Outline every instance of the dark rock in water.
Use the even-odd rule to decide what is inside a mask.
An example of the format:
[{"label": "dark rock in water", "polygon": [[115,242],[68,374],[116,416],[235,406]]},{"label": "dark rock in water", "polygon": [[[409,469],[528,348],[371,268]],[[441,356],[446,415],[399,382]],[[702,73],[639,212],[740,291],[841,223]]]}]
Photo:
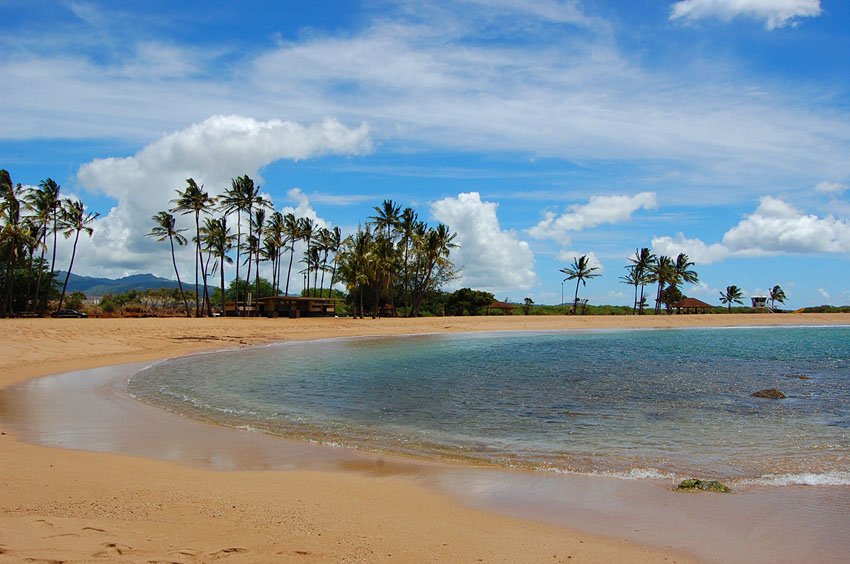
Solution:
[{"label": "dark rock in water", "polygon": [[732,492],[732,489],[718,481],[711,480],[687,479],[678,484],[677,491],[689,491],[698,490],[714,492],[727,493]]},{"label": "dark rock in water", "polygon": [[786,398],[785,394],[774,388],[757,391],[751,394],[752,397],[755,397],[769,399],[784,399]]},{"label": "dark rock in water", "polygon": [[803,374],[786,374],[785,377],[787,378],[803,380],[812,380],[811,376],[810,376]]}]

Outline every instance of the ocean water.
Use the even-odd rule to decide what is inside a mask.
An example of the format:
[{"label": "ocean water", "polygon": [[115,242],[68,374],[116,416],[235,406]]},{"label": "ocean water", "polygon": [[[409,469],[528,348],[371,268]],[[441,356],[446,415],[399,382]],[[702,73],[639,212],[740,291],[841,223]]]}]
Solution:
[{"label": "ocean water", "polygon": [[[446,458],[482,464],[641,478],[699,476],[747,483],[794,484],[850,484],[850,327],[760,328],[499,333],[332,340],[278,344],[257,348],[198,355],[163,361],[131,377],[128,390],[141,400],[203,420],[322,443],[429,458]],[[776,387],[788,396],[783,401],[751,398],[752,391]]]}]

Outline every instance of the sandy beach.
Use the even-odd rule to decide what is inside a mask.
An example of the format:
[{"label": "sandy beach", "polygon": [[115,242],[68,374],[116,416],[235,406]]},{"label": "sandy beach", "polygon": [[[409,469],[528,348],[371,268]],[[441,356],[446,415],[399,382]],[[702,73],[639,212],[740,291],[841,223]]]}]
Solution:
[{"label": "sandy beach", "polygon": [[[32,445],[10,430],[3,429],[0,468],[0,561],[59,561],[196,562],[223,559],[234,562],[287,561],[420,561],[681,562],[693,559],[686,547],[670,547],[662,541],[652,546],[615,535],[601,535],[504,514],[486,506],[474,507],[444,489],[434,488],[402,472],[377,471],[358,458],[332,468],[317,464],[291,469],[223,471],[193,463],[188,455],[161,456],[117,447],[101,453]],[[196,352],[255,345],[268,342],[338,337],[474,331],[750,326],[761,325],[849,325],[850,315],[777,314],[620,317],[498,317],[358,320],[346,319],[41,319],[0,321],[2,356],[0,389],[42,376],[172,357]],[[0,399],[0,418],[21,408]],[[26,416],[34,422],[49,415],[30,405]],[[173,416],[148,408],[152,418]]]}]

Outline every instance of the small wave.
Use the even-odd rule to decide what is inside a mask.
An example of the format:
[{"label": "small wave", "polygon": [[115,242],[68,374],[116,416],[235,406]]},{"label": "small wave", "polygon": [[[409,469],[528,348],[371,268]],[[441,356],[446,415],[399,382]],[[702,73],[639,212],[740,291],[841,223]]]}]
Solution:
[{"label": "small wave", "polygon": [[634,468],[627,471],[614,471],[610,470],[600,471],[596,470],[586,471],[573,470],[554,467],[535,467],[534,471],[549,472],[559,474],[580,475],[604,477],[627,480],[657,480],[674,481],[679,479],[676,474],[667,472],[654,468]]},{"label": "small wave", "polygon": [[850,472],[838,471],[832,471],[823,473],[774,474],[768,474],[755,479],[746,479],[739,482],[743,485],[766,486],[789,486],[798,485],[813,486],[850,485]]}]

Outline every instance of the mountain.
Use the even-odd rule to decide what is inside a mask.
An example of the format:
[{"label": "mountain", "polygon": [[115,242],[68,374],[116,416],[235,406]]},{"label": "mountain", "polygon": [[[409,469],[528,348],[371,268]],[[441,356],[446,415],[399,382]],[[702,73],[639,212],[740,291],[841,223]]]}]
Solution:
[{"label": "mountain", "polygon": [[[81,291],[89,298],[109,294],[117,294],[132,290],[140,290],[178,287],[177,281],[158,277],[149,273],[132,275],[117,279],[101,278],[78,275],[72,273],[68,282],[68,292]],[[65,273],[63,272],[58,274],[56,278],[61,283],[64,279]]]}]

